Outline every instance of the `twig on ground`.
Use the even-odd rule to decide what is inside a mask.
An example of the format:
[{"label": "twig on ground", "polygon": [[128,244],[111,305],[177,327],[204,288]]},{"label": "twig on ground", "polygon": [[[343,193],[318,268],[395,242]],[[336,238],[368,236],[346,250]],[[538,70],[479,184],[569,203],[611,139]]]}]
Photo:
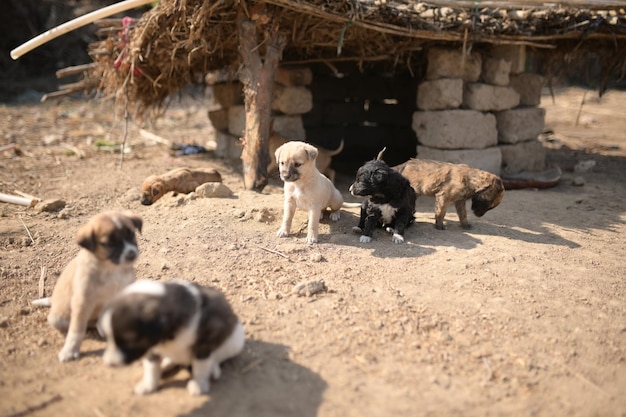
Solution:
[{"label": "twig on ground", "polygon": [[46,269],[43,265],[41,268],[41,272],[39,281],[38,292],[38,297],[41,298],[45,297],[45,285],[46,273]]},{"label": "twig on ground", "polygon": [[51,398],[45,401],[44,401],[37,405],[28,407],[24,410],[15,413],[8,416],[9,417],[23,417],[36,411],[42,410],[49,405],[55,402],[62,400],[61,395],[57,394]]},{"label": "twig on ground", "polygon": [[286,255],[278,251],[263,247],[257,244],[254,245],[261,249],[266,251],[280,256],[283,257],[288,260],[291,261],[291,259]]},{"label": "twig on ground", "polygon": [[35,242],[31,233],[30,232],[30,231],[24,222],[21,216],[19,216],[19,218],[22,224],[27,232],[30,239],[33,245],[35,244]]}]

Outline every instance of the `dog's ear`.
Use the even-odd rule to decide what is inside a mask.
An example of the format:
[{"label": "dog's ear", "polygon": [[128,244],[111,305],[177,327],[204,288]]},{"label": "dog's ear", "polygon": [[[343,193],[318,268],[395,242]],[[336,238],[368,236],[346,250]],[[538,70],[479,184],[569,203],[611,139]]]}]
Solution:
[{"label": "dog's ear", "polygon": [[278,147],[275,152],[275,158],[277,163],[280,163],[280,155],[282,151],[283,145],[282,145]]},{"label": "dog's ear", "polygon": [[318,155],[318,149],[312,145],[306,144],[305,147],[308,157],[311,160],[315,160]]},{"label": "dog's ear", "polygon": [[86,224],[81,227],[78,231],[76,237],[78,245],[92,252],[94,251],[97,243],[95,234],[93,233],[93,229],[91,224]]},{"label": "dog's ear", "polygon": [[387,179],[388,175],[388,171],[383,169],[376,169],[373,174],[373,179],[374,179],[376,183],[382,183]]},{"label": "dog's ear", "polygon": [[142,218],[136,215],[135,215],[128,216],[129,219],[133,225],[140,233],[142,232],[142,228],[143,222]]}]

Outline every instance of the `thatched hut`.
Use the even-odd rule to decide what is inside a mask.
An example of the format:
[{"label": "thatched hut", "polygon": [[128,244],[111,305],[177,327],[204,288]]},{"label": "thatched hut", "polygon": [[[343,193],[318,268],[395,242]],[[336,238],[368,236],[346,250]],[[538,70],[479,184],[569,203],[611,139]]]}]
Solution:
[{"label": "thatched hut", "polygon": [[[332,150],[344,138],[345,152],[359,163],[372,156],[384,145],[392,163],[415,155],[418,145],[424,154],[451,159],[474,152],[476,160],[496,158],[497,172],[505,162],[492,155],[516,148],[510,158],[525,158],[521,145],[527,148],[528,136],[536,136],[543,117],[532,89],[551,82],[552,77],[589,62],[590,55],[599,69],[595,85],[602,94],[612,80],[622,78],[626,69],[626,8],[622,1],[567,1],[556,4],[537,1],[439,1],[419,2],[408,0],[267,0],[251,1],[219,0],[162,0],[139,19],[100,21],[102,40],[90,45],[89,52],[95,62],[85,73],[82,85],[129,104],[137,115],[159,107],[167,97],[195,81],[211,78],[224,101],[224,108],[214,119],[224,133],[236,117],[241,122],[240,131],[228,133],[236,140],[240,133],[246,143],[242,154],[245,188],[260,190],[266,183],[270,128],[279,131],[282,117],[284,134],[295,139],[305,139]],[[535,129],[518,136],[519,126],[529,124],[528,120],[536,120]],[[467,138],[447,144],[442,143],[459,132]],[[457,129],[437,130],[437,126],[457,123]],[[282,107],[275,103],[279,95],[286,102]],[[479,137],[486,136],[494,138],[483,143]],[[295,116],[297,128],[289,127]],[[296,99],[284,98],[291,93]]]}]

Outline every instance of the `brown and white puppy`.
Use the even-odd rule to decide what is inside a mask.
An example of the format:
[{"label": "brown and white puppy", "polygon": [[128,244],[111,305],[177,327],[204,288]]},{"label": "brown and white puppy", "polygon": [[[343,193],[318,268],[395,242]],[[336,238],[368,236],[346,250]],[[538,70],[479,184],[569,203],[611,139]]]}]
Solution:
[{"label": "brown and white puppy", "polygon": [[184,281],[157,282],[144,280],[136,282],[129,286],[107,306],[100,319],[98,329],[108,342],[103,357],[104,363],[109,366],[127,365],[142,358],[144,370],[143,379],[133,388],[136,394],[143,395],[157,391],[163,369],[171,365],[191,365],[192,378],[188,381],[187,388],[191,395],[207,394],[210,387],[210,378],[217,379],[221,376],[220,363],[240,353],[245,345],[245,332],[242,324],[221,292],[214,288],[204,287]]},{"label": "brown and white puppy", "polygon": [[[316,160],[316,166],[319,171],[330,179],[334,183],[336,173],[331,167],[332,157],[341,153],[344,147],[344,140],[342,139],[338,148],[334,150],[329,150],[321,147],[317,147],[318,153]],[[272,132],[269,139],[269,151],[270,155],[275,154],[277,149],[284,144],[290,141],[290,140],[274,132]],[[277,161],[271,160],[267,169],[268,175],[278,169]]]},{"label": "brown and white puppy", "polygon": [[308,227],[306,239],[307,243],[316,243],[318,239],[319,222],[325,208],[330,208],[330,220],[337,221],[340,217],[340,209],[343,204],[343,197],[328,178],[320,173],[315,164],[318,151],[315,147],[307,143],[299,141],[291,141],[282,145],[276,150],[275,155],[279,168],[280,177],[284,182],[284,211],[282,223],[277,233],[277,237],[285,237],[289,235],[292,222],[296,209],[299,208],[308,211]]},{"label": "brown and white puppy", "polygon": [[467,219],[466,200],[472,199],[471,209],[477,217],[481,217],[488,211],[498,206],[504,195],[504,187],[501,179],[492,173],[463,164],[457,164],[421,159],[411,159],[395,168],[407,178],[418,195],[435,196],[435,227],[440,230],[445,230],[444,219],[448,206],[454,203],[462,227],[467,230],[472,228]]},{"label": "brown and white puppy", "polygon": [[142,185],[142,192],[141,203],[144,205],[151,205],[168,192],[172,191],[176,194],[181,193],[187,194],[193,191],[200,185],[209,182],[221,182],[222,178],[219,172],[214,169],[204,168],[198,168],[194,169],[186,168],[178,168],[161,175],[152,175],[146,178]]},{"label": "brown and white puppy", "polygon": [[135,231],[141,231],[143,219],[128,212],[107,212],[96,215],[78,230],[77,241],[82,248],[63,270],[55,286],[51,297],[32,301],[36,305],[51,307],[47,318],[50,325],[66,335],[65,343],[58,355],[58,359],[63,362],[79,358],[81,343],[88,327],[94,326],[103,307],[120,291],[135,280],[135,270],[133,265],[139,254],[136,240]]}]

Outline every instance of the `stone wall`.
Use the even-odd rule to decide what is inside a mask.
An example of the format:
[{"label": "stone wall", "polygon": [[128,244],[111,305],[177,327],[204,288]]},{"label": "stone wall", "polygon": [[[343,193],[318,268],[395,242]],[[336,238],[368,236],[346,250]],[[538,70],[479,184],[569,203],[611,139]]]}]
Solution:
[{"label": "stone wall", "polygon": [[[351,170],[377,154],[380,149],[387,147],[385,158],[392,166],[413,157],[467,164],[501,175],[545,169],[545,150],[537,139],[544,129],[545,111],[539,107],[543,80],[541,76],[525,73],[525,48],[516,46],[496,46],[487,51],[473,52],[463,57],[461,49],[434,47],[426,51],[427,66],[424,79],[355,72],[338,76],[315,74],[307,67],[279,68],[275,81],[272,108],[273,128],[277,133],[294,140],[305,140],[325,149],[336,149],[344,140],[344,151],[333,159],[335,167]],[[242,87],[239,82],[224,82],[213,85],[213,95],[220,108],[208,113],[216,131],[216,154],[221,157],[239,158],[242,150],[240,139],[245,129],[245,112]]]},{"label": "stone wall", "polygon": [[543,169],[545,164],[545,150],[537,138],[544,128],[545,111],[537,107],[540,102],[542,79],[539,75],[524,73],[525,48],[517,46],[499,46],[483,53],[473,52],[463,57],[462,50],[436,47],[427,51],[427,68],[425,80],[418,85],[417,100],[417,110],[413,115],[413,127],[418,139],[417,154],[419,158],[442,160],[457,163],[465,163],[500,175],[513,174],[528,170],[534,171]]}]

